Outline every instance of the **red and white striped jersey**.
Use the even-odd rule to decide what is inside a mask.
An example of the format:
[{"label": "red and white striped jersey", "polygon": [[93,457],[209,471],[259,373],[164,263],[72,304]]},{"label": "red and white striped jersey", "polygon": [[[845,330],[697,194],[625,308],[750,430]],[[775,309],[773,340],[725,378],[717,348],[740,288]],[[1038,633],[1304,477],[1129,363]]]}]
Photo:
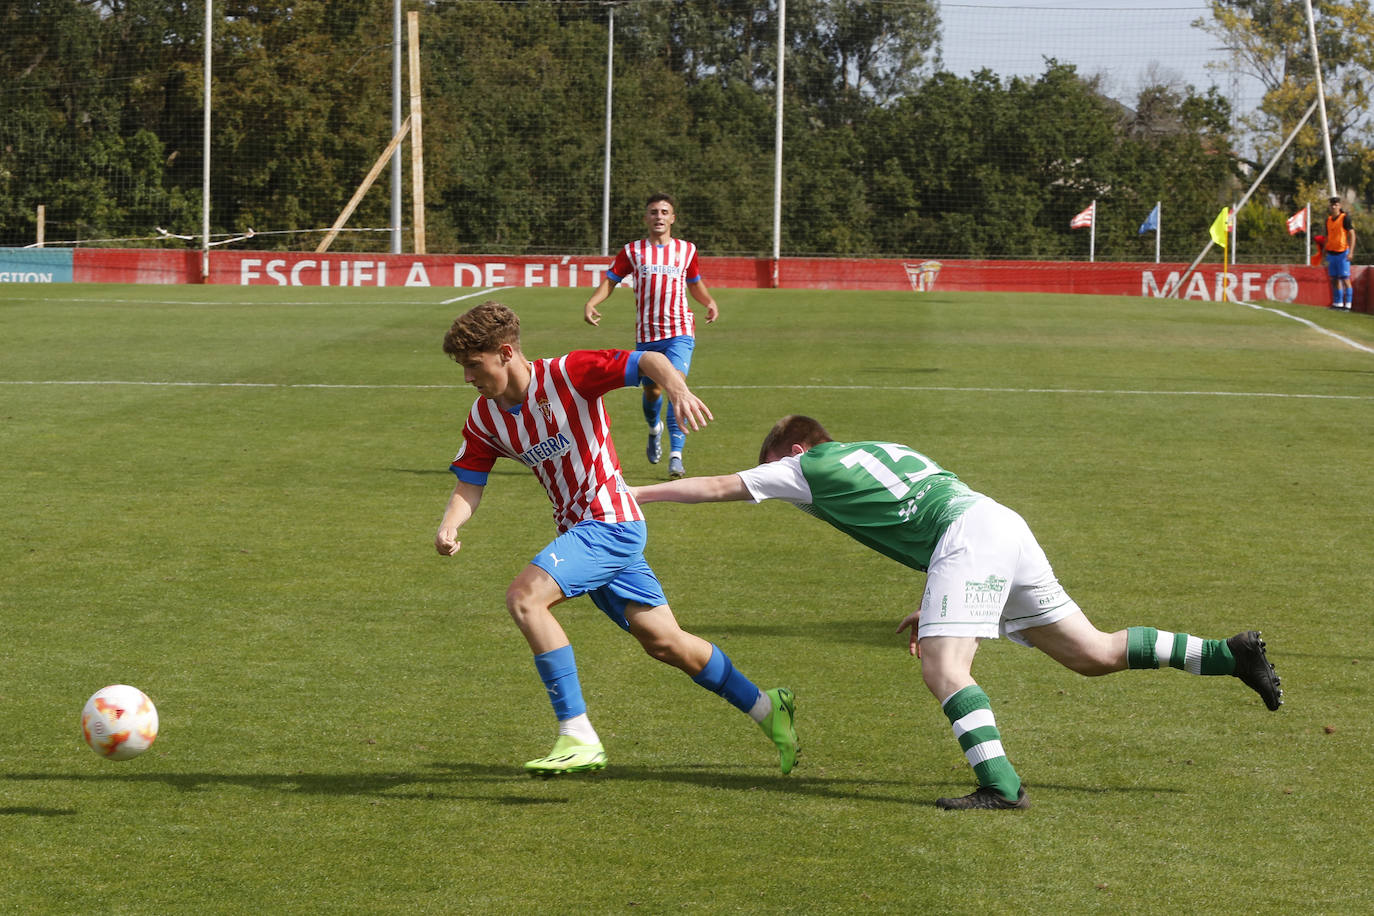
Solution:
[{"label": "red and white striped jersey", "polygon": [[700,280],[696,244],[672,237],[665,245],[655,245],[645,238],[630,242],[619,252],[607,274],[614,284],[632,276],[636,301],[636,342],[641,343],[694,334],[694,316],[686,301],[687,284]]},{"label": "red and white striped jersey", "polygon": [[623,522],[644,520],[639,505],[626,490],[610,431],[610,419],[601,398],[608,391],[639,384],[639,354],[620,350],[574,351],[562,357],[531,361],[532,377],[524,402],[509,411],[502,411],[493,399],[481,397],[473,404],[463,430],[464,441],[450,468],[462,480],[482,486],[497,457],[508,457],[527,465],[541,481],[554,507],[554,518],[559,534],[581,521]]}]

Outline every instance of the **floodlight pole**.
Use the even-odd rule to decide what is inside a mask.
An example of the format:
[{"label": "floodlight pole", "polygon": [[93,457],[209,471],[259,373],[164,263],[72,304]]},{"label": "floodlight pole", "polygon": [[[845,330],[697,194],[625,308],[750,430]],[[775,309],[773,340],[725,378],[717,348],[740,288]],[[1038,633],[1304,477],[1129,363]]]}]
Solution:
[{"label": "floodlight pole", "polygon": [[[399,132],[403,118],[402,111],[402,57],[403,49],[402,0],[393,0],[392,125],[393,137]],[[390,233],[391,241],[390,250],[393,255],[402,253],[403,164],[402,153],[399,145],[392,155],[392,173]]]},{"label": "floodlight pole", "polygon": [[603,196],[602,219],[601,256],[608,256],[609,249],[611,178],[612,109],[613,95],[614,4],[608,6],[609,12],[606,75],[606,89],[604,127]]},{"label": "floodlight pole", "polygon": [[204,8],[204,76],[203,99],[203,157],[202,180],[202,229],[201,282],[207,282],[209,275],[210,226],[211,130],[212,68],[212,0],[206,0]]},{"label": "floodlight pole", "polygon": [[781,222],[783,126],[784,78],[786,0],[778,0],[777,66],[775,96],[776,119],[775,124],[775,151],[772,266],[771,286],[776,289],[779,285],[779,273]]},{"label": "floodlight pole", "polygon": [[1337,189],[1324,94],[1324,87],[1320,60],[1318,50],[1313,9],[1311,0],[1305,0],[1308,30],[1314,66],[1317,101],[1320,113],[1320,120],[1330,196],[1337,196]]}]

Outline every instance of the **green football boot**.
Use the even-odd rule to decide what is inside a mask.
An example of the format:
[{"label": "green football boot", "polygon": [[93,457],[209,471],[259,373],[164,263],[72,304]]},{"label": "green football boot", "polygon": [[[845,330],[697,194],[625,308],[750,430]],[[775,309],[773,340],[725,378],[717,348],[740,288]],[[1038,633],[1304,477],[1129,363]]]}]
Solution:
[{"label": "green football boot", "polygon": [[764,691],[771,699],[772,710],[759,724],[764,733],[773,741],[779,751],[781,772],[785,775],[791,772],[796,762],[800,749],[794,725],[795,703],[792,691],[787,688],[775,688]]},{"label": "green football boot", "polygon": [[547,756],[526,762],[524,766],[529,775],[547,778],[573,773],[601,770],[607,766],[607,756],[601,743],[583,744],[573,737],[568,735],[559,735],[552,750]]}]

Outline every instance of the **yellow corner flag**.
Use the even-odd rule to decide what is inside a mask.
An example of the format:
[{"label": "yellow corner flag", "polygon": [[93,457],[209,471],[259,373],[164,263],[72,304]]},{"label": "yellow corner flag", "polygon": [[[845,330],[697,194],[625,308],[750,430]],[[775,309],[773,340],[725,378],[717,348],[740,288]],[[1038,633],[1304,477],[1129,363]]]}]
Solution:
[{"label": "yellow corner flag", "polygon": [[1229,207],[1223,207],[1219,214],[1210,227],[1210,237],[1214,243],[1224,248],[1228,248],[1228,231]]}]

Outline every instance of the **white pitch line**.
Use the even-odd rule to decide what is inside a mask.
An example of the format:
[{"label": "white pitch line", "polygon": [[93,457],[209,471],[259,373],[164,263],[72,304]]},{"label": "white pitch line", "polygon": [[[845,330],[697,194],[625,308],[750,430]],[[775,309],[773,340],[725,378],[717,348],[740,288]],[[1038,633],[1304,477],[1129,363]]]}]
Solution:
[{"label": "white pitch line", "polygon": [[440,304],[446,305],[483,295],[489,294],[499,287],[493,287],[481,290],[450,299],[442,300]]},{"label": "white pitch line", "polygon": [[457,389],[465,386],[408,384],[396,385],[370,384],[288,383],[210,382],[186,381],[85,380],[0,380],[0,385],[17,386],[132,386],[155,387],[220,388],[275,389],[331,389],[382,390],[395,389],[402,390]]},{"label": "white pitch line", "polygon": [[[1360,395],[1202,390],[1034,388],[976,386],[827,385],[821,384],[778,385],[694,385],[693,390],[740,391],[891,391],[914,392],[1148,396],[1224,397],[1244,398],[1365,401],[1374,400],[1374,395]],[[0,386],[119,386],[185,388],[302,389],[373,390],[465,390],[467,385],[282,383],[105,380],[0,380]]]},{"label": "white pitch line", "polygon": [[932,386],[812,385],[767,385],[757,386],[735,385],[692,385],[693,390],[821,390],[896,391],[963,393],[1062,394],[1156,396],[1197,396],[1294,399],[1343,400],[1374,400],[1374,395],[1336,395],[1270,392],[1242,392],[1194,390],[1095,389]]},{"label": "white pitch line", "polygon": [[1374,348],[1332,331],[1304,318],[1299,317],[1273,307],[1259,305],[1251,302],[1241,301],[1240,304],[1255,310],[1266,311],[1285,317],[1305,325],[1310,328],[1344,343],[1355,349],[1368,353],[1374,353]]}]

